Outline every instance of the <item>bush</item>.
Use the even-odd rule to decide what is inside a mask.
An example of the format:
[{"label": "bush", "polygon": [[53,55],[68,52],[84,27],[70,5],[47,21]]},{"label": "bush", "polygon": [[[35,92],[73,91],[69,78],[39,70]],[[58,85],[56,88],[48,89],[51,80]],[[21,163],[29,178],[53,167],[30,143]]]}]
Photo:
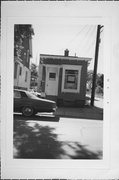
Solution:
[{"label": "bush", "polygon": [[97,86],[96,89],[96,93],[101,94],[103,94],[103,88],[101,86]]}]

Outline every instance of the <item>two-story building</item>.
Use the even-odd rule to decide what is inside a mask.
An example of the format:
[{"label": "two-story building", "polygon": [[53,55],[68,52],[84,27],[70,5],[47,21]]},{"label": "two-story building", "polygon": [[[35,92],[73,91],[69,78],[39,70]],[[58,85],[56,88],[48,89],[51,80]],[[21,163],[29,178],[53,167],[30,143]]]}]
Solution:
[{"label": "two-story building", "polygon": [[14,88],[25,89],[29,89],[30,87],[30,74],[31,76],[30,69],[30,59],[32,56],[32,35],[34,34],[33,30],[32,25],[15,25],[14,30]]},{"label": "two-story building", "polygon": [[58,105],[67,105],[69,104],[79,106],[83,106],[85,103],[86,87],[87,67],[91,59],[92,58],[79,57],[73,56],[69,56],[69,51],[65,50],[64,56],[58,55],[54,55],[40,54],[39,73],[38,89],[44,93],[48,99],[54,100],[56,101]]}]

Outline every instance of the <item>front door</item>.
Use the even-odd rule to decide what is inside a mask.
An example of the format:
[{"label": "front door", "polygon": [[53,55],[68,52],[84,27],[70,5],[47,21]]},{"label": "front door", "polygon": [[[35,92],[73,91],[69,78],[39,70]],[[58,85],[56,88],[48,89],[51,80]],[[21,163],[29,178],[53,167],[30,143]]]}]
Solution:
[{"label": "front door", "polygon": [[46,88],[45,86],[46,91],[46,95],[48,95],[57,96],[58,94],[58,76],[59,72],[58,71],[58,67],[52,67],[54,66],[50,67],[47,67],[46,70]]}]

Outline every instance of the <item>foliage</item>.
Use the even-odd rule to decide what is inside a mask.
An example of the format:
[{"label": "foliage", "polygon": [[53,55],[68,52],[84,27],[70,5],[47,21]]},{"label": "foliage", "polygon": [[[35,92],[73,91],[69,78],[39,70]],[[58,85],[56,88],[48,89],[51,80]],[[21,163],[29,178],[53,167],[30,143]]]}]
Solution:
[{"label": "foliage", "polygon": [[38,74],[37,65],[33,63],[31,65],[31,76],[34,77],[38,77]]},{"label": "foliage", "polygon": [[97,83],[96,81],[97,86],[101,86],[99,87],[103,88],[103,84],[104,76],[103,74],[98,74],[97,77]]},{"label": "foliage", "polygon": [[24,49],[23,43],[24,39],[28,38],[32,38],[32,35],[34,35],[34,33],[33,29],[31,25],[15,25],[14,28],[14,55],[18,57],[22,56],[21,55],[22,49]]},{"label": "foliage", "polygon": [[33,63],[32,63],[30,68],[31,72],[31,88],[33,86],[37,86],[37,84],[38,72],[37,65]]},{"label": "foliage", "polygon": [[[104,75],[99,73],[98,73],[96,77],[96,92],[99,93],[103,93],[104,79]],[[87,85],[88,90],[91,90],[92,86],[93,78],[93,72],[91,69],[89,72],[88,70],[87,77],[87,84],[88,86]]]}]

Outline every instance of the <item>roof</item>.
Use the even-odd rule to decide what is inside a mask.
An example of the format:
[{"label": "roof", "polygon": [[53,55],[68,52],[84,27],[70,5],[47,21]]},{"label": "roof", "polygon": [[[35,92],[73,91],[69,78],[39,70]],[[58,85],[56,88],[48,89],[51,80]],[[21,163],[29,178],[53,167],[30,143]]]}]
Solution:
[{"label": "roof", "polygon": [[84,57],[70,56],[56,55],[42,54],[40,54],[40,58],[43,59],[49,59],[47,58],[54,59],[61,59],[74,60],[87,61],[91,61],[92,58]]}]

